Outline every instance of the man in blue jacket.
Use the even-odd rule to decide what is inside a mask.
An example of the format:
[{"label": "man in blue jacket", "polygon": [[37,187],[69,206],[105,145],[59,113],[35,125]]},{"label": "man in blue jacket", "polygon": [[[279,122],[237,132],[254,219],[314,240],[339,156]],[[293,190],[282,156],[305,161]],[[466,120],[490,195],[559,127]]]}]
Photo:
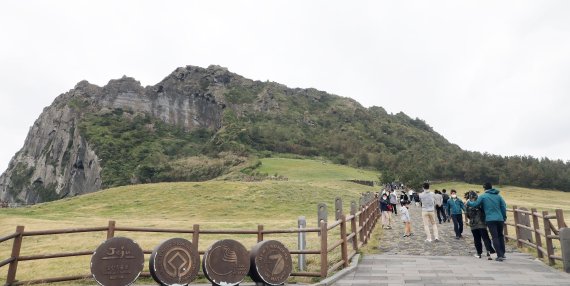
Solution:
[{"label": "man in blue jacket", "polygon": [[485,220],[491,234],[493,245],[497,253],[496,261],[503,261],[505,258],[505,241],[503,232],[504,224],[507,218],[506,213],[506,204],[503,198],[499,194],[500,191],[493,188],[490,182],[483,185],[485,193],[478,197],[477,201],[467,201],[467,206],[474,207],[482,206],[485,214]]},{"label": "man in blue jacket", "polygon": [[459,198],[458,198],[455,190],[451,190],[451,197],[447,203],[447,210],[451,217],[454,225],[454,229],[456,236],[455,238],[458,239],[462,238],[463,226],[463,212],[465,208],[463,201]]}]

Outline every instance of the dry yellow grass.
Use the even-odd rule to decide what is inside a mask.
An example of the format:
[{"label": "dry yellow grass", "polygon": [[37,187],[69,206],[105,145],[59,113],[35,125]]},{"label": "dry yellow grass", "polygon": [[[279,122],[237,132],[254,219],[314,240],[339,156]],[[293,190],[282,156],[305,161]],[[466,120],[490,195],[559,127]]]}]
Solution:
[{"label": "dry yellow grass", "polygon": [[[17,225],[24,225],[28,231],[70,228],[107,226],[108,220],[117,220],[117,226],[192,229],[193,224],[199,224],[202,230],[256,230],[259,224],[264,225],[265,229],[287,229],[296,228],[298,216],[306,216],[308,227],[317,227],[317,204],[324,201],[329,207],[329,220],[334,221],[334,197],[343,197],[344,209],[348,213],[350,201],[357,200],[362,192],[374,191],[374,188],[343,181],[347,179],[373,179],[375,175],[371,172],[352,169],[314,161],[282,159],[285,164],[295,168],[306,164],[311,166],[299,174],[282,167],[278,171],[289,177],[288,181],[238,182],[228,181],[214,181],[195,183],[166,183],[119,187],[91,194],[21,209],[0,209],[0,236],[13,233]],[[21,255],[26,255],[93,250],[106,239],[106,232],[25,237]],[[89,274],[89,256],[80,257],[19,262],[17,278],[23,280],[52,277]],[[163,240],[174,237],[180,237],[191,240],[191,235],[126,232],[117,231],[114,236],[124,236],[134,239],[146,250],[151,250]],[[228,238],[237,239],[250,249],[256,242],[257,235],[205,235],[200,236],[199,250],[204,250],[215,241]],[[278,239],[291,249],[297,249],[297,234],[266,235],[265,239]],[[307,255],[308,270],[318,272],[320,260],[318,255]],[[320,246],[319,238],[315,232],[307,236],[308,248],[318,250]],[[0,243],[0,260],[10,257],[11,243]],[[329,255],[329,264],[337,263],[341,255],[338,250]],[[329,243],[335,243],[340,236],[337,228],[329,234]],[[4,283],[8,268],[3,266],[0,270],[0,284]],[[335,179],[321,175],[328,170],[339,175]],[[265,171],[270,171],[277,166],[273,158]],[[80,284],[93,285],[94,281],[85,281]],[[315,169],[314,173],[309,172],[310,168]],[[77,281],[68,285],[78,285]]]}]

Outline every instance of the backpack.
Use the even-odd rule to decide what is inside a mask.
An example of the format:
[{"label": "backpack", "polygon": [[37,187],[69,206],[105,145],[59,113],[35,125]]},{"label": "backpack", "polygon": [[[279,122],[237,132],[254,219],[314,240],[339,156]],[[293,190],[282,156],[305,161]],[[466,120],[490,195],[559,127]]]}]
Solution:
[{"label": "backpack", "polygon": [[443,199],[443,203],[445,204],[447,203],[449,199],[449,195],[445,193],[443,194],[442,195]]}]

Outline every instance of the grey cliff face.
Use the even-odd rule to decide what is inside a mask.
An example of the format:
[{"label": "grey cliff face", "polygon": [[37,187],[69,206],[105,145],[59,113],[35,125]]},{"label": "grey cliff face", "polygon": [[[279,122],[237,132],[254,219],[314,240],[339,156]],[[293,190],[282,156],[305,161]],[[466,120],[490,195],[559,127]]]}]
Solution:
[{"label": "grey cliff face", "polygon": [[[17,153],[11,161],[7,170],[0,178],[0,199],[11,202],[36,203],[79,194],[92,192],[100,189],[101,183],[99,175],[101,168],[95,153],[80,134],[77,128],[79,113],[67,105],[60,106],[56,104],[45,109],[30,129],[23,148]],[[71,93],[72,98],[76,95]]]},{"label": "grey cliff face", "polygon": [[103,178],[101,178],[102,164],[94,149],[80,132],[78,127],[82,117],[89,113],[99,113],[106,110],[121,109],[137,113],[149,114],[169,124],[176,125],[188,130],[200,127],[216,130],[221,127],[222,113],[226,105],[224,98],[226,87],[232,80],[249,81],[216,66],[206,69],[188,66],[184,68],[179,68],[155,86],[142,87],[138,81],[128,77],[110,81],[105,87],[99,87],[84,81],[78,83],[74,89],[57,97],[51,105],[45,109],[30,129],[23,147],[11,160],[8,168],[0,177],[0,200],[9,202],[36,203],[98,191],[101,187]]}]

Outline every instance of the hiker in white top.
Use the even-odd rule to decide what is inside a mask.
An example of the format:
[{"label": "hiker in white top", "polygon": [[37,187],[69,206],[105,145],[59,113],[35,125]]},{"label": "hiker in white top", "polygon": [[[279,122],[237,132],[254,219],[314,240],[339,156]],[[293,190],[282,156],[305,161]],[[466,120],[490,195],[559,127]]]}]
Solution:
[{"label": "hiker in white top", "polygon": [[422,217],[425,231],[426,235],[426,242],[432,242],[431,234],[429,227],[431,224],[433,228],[433,235],[436,242],[439,241],[437,225],[435,219],[435,197],[434,193],[429,190],[429,183],[423,183],[423,192],[419,195],[422,205]]},{"label": "hiker in white top", "polygon": [[404,237],[409,237],[412,235],[411,230],[411,220],[410,215],[408,209],[410,202],[406,200],[402,202],[401,213],[401,219],[404,224],[405,228],[405,232],[403,236]]}]

